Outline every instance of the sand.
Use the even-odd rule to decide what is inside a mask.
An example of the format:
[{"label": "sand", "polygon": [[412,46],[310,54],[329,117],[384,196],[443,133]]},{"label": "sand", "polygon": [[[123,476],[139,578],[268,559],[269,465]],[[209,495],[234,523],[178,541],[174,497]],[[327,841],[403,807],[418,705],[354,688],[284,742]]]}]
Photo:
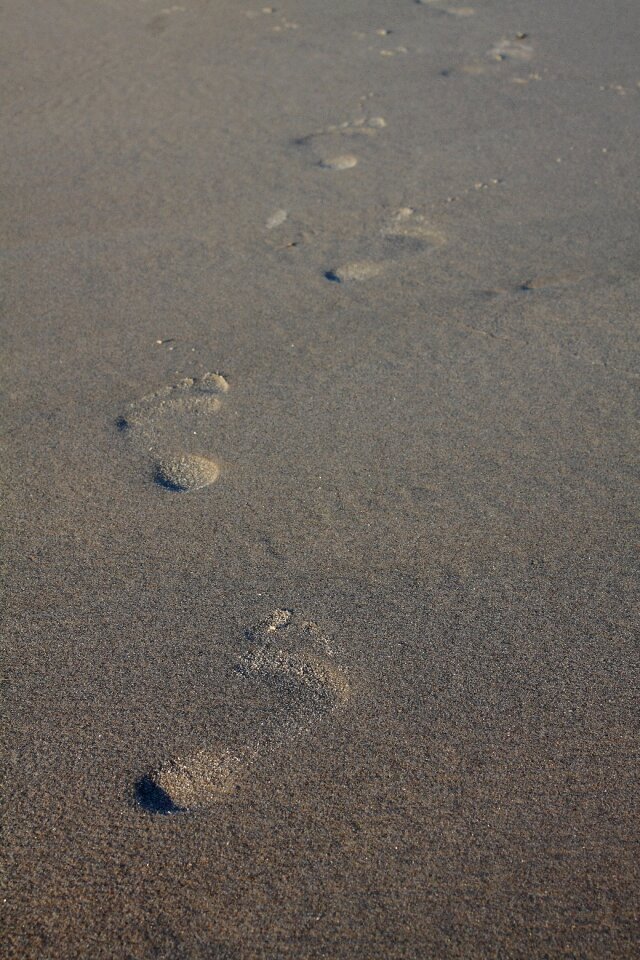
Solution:
[{"label": "sand", "polygon": [[4,636],[4,956],[9,960],[253,960],[259,958],[629,958],[637,956],[638,881],[637,433],[639,261],[638,226],[639,5],[633,0],[432,0],[290,0],[270,6],[227,0],[7,0],[2,16],[2,156]]}]

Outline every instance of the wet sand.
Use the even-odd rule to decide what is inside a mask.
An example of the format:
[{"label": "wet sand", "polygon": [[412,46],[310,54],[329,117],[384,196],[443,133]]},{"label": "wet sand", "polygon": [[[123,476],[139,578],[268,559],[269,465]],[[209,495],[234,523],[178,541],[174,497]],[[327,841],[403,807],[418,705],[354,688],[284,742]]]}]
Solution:
[{"label": "wet sand", "polygon": [[225,0],[8,0],[2,30],[3,493],[5,580],[4,947],[6,960],[253,960],[259,958],[630,958],[638,955],[637,612],[638,187],[640,7],[631,0],[470,0],[334,0],[263,5]]}]

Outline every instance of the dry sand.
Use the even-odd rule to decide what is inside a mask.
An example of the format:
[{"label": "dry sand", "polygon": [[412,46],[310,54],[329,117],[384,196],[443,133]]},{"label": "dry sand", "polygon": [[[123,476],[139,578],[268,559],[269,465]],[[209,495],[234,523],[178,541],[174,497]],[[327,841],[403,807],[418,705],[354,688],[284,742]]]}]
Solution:
[{"label": "dry sand", "polygon": [[335,0],[262,3],[222,0],[6,0],[2,15],[2,223],[6,650],[5,659],[4,958],[12,960],[243,960],[287,958],[630,958],[637,955],[638,825],[633,763],[637,753],[637,526],[638,263],[639,29],[638,0]]}]

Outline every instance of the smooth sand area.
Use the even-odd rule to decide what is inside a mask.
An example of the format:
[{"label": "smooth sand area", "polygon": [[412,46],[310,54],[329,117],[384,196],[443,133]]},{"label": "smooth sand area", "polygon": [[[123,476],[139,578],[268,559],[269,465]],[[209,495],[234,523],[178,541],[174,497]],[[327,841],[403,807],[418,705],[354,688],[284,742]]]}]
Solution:
[{"label": "smooth sand area", "polygon": [[633,0],[304,0],[5,0],[1,36],[3,494],[5,607],[3,960],[578,960],[638,956],[637,623],[639,304],[640,3]]}]

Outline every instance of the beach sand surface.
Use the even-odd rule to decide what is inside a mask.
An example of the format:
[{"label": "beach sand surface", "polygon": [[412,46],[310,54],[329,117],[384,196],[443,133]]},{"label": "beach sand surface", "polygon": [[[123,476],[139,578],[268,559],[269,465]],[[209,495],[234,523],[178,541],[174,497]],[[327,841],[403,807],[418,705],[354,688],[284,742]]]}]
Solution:
[{"label": "beach sand surface", "polygon": [[9,960],[371,960],[375,958],[630,958],[637,956],[638,898],[637,403],[638,398],[640,7],[635,0],[394,0],[285,0],[269,5],[239,0],[6,0],[2,20],[2,201],[4,632],[4,959]]}]

